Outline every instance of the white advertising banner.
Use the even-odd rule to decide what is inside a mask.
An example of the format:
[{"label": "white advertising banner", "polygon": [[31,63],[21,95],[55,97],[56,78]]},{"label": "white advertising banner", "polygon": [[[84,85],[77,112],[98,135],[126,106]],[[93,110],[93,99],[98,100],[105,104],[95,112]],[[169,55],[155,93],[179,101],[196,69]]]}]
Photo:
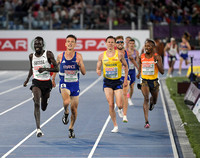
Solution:
[{"label": "white advertising banner", "polygon": [[150,34],[148,30],[139,31],[131,30],[117,30],[113,31],[109,30],[88,31],[84,30],[79,31],[73,30],[62,30],[56,31],[50,30],[46,31],[42,30],[36,30],[32,31],[0,31],[0,60],[28,60],[29,54],[33,52],[33,39],[37,36],[42,36],[45,42],[45,49],[51,50],[54,53],[55,57],[61,52],[66,50],[65,45],[65,39],[67,35],[72,34],[77,37],[77,43],[76,50],[83,55],[84,60],[98,60],[98,55],[106,49],[105,42],[106,37],[111,35],[115,37],[121,35],[125,37],[129,36],[135,39],[136,43],[136,48],[140,53],[146,39],[149,38],[149,34]]},{"label": "white advertising banner", "polygon": [[194,109],[193,107],[193,112],[196,116],[199,122],[200,122],[200,98],[199,98],[195,105]]}]

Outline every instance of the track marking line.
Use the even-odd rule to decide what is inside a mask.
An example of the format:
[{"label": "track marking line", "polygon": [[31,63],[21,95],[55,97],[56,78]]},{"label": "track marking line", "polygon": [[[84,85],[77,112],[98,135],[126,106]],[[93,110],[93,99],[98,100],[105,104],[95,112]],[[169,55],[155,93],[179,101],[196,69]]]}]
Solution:
[{"label": "track marking line", "polygon": [[162,86],[160,83],[161,91],[160,89],[161,100],[163,104],[162,103],[163,107],[165,116],[168,129],[169,134],[172,147],[173,153],[175,158],[178,158],[179,157],[178,154],[175,142],[172,131],[171,126],[169,119],[168,114],[166,107],[166,105],[164,99],[162,90],[163,90]]},{"label": "track marking line", "polygon": [[0,80],[0,84],[8,81],[13,80],[22,76],[23,76],[27,75],[24,73],[19,75],[18,75],[14,77],[10,77],[9,79],[5,79],[1,81]]},{"label": "track marking line", "polygon": [[5,111],[0,113],[0,116],[16,108],[29,101],[32,100],[33,97],[30,98],[20,103]]},{"label": "track marking line", "polygon": [[0,71],[0,75],[2,75],[8,73],[8,71]]},{"label": "track marking line", "polygon": [[[36,129],[33,131],[26,137],[22,140],[16,145],[1,157],[1,158],[5,158],[9,155],[15,150],[28,139],[36,132]],[[86,92],[98,82],[102,79],[103,76],[101,76],[97,79],[85,89],[80,93],[79,97],[85,93]],[[62,111],[63,111],[63,107],[59,110],[47,120],[40,126],[42,127],[44,126],[50,121],[57,115]]]},{"label": "track marking line", "polygon": [[[15,87],[2,92],[0,92],[0,95],[3,95],[4,94],[12,91],[23,87],[23,85],[22,85]],[[29,85],[31,83],[29,82],[27,85]]]},{"label": "track marking line", "polygon": [[92,158],[93,155],[98,145],[105,130],[111,118],[110,115],[109,115],[100,133],[93,147],[88,156],[88,158]]}]

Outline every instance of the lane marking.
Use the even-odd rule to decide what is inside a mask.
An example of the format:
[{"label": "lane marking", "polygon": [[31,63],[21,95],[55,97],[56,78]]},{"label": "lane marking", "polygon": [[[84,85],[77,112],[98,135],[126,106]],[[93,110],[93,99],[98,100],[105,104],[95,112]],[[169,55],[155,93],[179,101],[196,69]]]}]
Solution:
[{"label": "lane marking", "polygon": [[8,81],[13,80],[22,76],[23,76],[27,75],[24,73],[19,75],[18,75],[14,77],[10,77],[9,79],[5,79],[0,81],[0,84]]},{"label": "lane marking", "polygon": [[33,97],[30,98],[20,103],[5,111],[0,113],[0,116],[14,109],[27,102],[31,100],[32,100]]},{"label": "lane marking", "polygon": [[8,73],[8,71],[1,71],[0,74],[1,75]]},{"label": "lane marking", "polygon": [[169,120],[168,113],[166,107],[166,105],[164,99],[162,90],[163,90],[162,86],[160,83],[161,91],[160,89],[161,100],[163,104],[162,103],[163,107],[165,116],[168,129],[169,134],[172,147],[173,153],[175,158],[178,158],[179,157],[178,154],[175,142],[172,131],[171,126],[171,124]]},{"label": "lane marking", "polygon": [[[36,129],[33,131],[26,137],[22,140],[16,145],[1,157],[1,158],[5,158],[9,155],[15,150],[28,139],[36,132]],[[103,76],[101,76],[97,79],[85,89],[81,92],[79,96],[80,96],[82,95],[95,85],[95,84],[101,80]],[[47,120],[40,126],[42,127],[44,126],[50,121],[57,115],[62,111],[63,111],[63,107],[59,110]]]},{"label": "lane marking", "polygon": [[110,115],[109,115],[100,133],[93,147],[88,156],[88,158],[92,158],[93,155],[97,147],[104,132],[111,118]]},{"label": "lane marking", "polygon": [[[15,87],[2,92],[0,92],[0,95],[3,95],[4,94],[12,91],[23,87],[23,85],[22,85]],[[28,86],[30,83],[30,82],[26,85]]]}]

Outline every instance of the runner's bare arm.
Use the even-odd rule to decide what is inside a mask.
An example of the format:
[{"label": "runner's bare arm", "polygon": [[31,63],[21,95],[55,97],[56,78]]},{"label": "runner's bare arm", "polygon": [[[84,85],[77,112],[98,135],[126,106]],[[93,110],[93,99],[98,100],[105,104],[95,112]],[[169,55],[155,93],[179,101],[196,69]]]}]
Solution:
[{"label": "runner's bare arm", "polygon": [[50,64],[53,64],[53,68],[41,68],[37,71],[40,73],[45,72],[43,71],[54,72],[58,72],[59,71],[58,66],[54,57],[54,55],[51,51],[47,51],[47,57]]},{"label": "runner's bare arm", "polygon": [[30,67],[27,79],[26,80],[23,85],[25,87],[26,87],[28,82],[29,82],[29,80],[33,73],[32,68],[32,62],[33,54],[30,54],[29,57]]},{"label": "runner's bare arm", "polygon": [[158,69],[161,74],[164,74],[164,70],[162,62],[162,59],[160,55],[156,55],[155,57],[154,55],[154,60],[157,64]]},{"label": "runner's bare arm", "polygon": [[[140,57],[139,53],[140,52],[136,50],[136,61],[137,65],[139,61],[139,55]],[[138,68],[139,68],[139,67],[138,66]]]},{"label": "runner's bare arm", "polygon": [[138,61],[139,66],[138,73],[136,77],[139,79],[141,74],[141,56],[139,56]]},{"label": "runner's bare arm", "polygon": [[98,58],[96,70],[96,72],[100,77],[101,73],[101,69],[103,56],[103,53],[101,53]]},{"label": "runner's bare arm", "polygon": [[[57,87],[56,86],[55,80],[57,72],[54,72],[52,76],[52,83],[53,87]],[[59,67],[61,58],[62,57],[62,53],[58,55],[57,58],[56,62],[58,66]],[[59,68],[58,68],[58,69],[59,69]]]},{"label": "runner's bare arm", "polygon": [[84,64],[83,59],[81,54],[77,53],[77,60],[76,61],[79,67],[82,74],[85,75],[86,73],[85,65]]},{"label": "runner's bare arm", "polygon": [[188,50],[191,50],[191,46],[190,46],[189,42],[186,43]]},{"label": "runner's bare arm", "polygon": [[169,48],[168,43],[167,43],[164,49],[164,54],[166,57],[166,52],[169,54],[168,50],[169,52]]},{"label": "runner's bare arm", "polygon": [[120,60],[125,68],[125,73],[124,84],[123,84],[125,88],[128,84],[127,82],[128,74],[128,65],[125,59],[123,54],[119,53],[119,56]]},{"label": "runner's bare arm", "polygon": [[129,58],[133,64],[134,64],[137,69],[139,69],[137,62],[135,60],[131,55],[130,53]]}]

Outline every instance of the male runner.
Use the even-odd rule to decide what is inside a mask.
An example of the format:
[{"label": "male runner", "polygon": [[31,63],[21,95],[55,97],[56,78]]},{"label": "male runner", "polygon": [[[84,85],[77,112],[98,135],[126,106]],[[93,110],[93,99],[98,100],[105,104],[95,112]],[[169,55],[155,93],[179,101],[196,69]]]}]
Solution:
[{"label": "male runner", "polygon": [[109,113],[113,122],[114,126],[113,130],[111,132],[115,133],[118,132],[118,127],[116,119],[116,114],[114,108],[114,95],[116,99],[116,103],[119,109],[123,109],[122,102],[122,95],[123,95],[121,78],[122,70],[122,64],[123,64],[125,68],[125,72],[124,85],[126,88],[127,84],[128,66],[124,57],[122,53],[118,53],[118,51],[114,49],[116,40],[113,36],[109,36],[106,38],[106,42],[107,50],[100,54],[98,58],[97,66],[96,71],[99,76],[101,75],[101,67],[103,64],[103,69],[104,81],[103,86],[106,98],[108,102],[109,106]]},{"label": "male runner", "polygon": [[[29,80],[32,75],[33,75],[32,86],[31,84],[30,90],[31,88],[33,94],[34,108],[34,113],[36,124],[37,129],[36,134],[37,137],[40,137],[44,135],[40,127],[40,102],[41,104],[41,108],[44,112],[46,109],[48,104],[48,100],[50,96],[50,92],[52,88],[52,83],[50,77],[50,72],[58,72],[58,67],[56,61],[52,52],[48,50],[43,50],[44,45],[44,41],[42,37],[38,36],[37,36],[34,41],[34,46],[35,52],[30,54],[29,56],[30,66],[29,73],[27,78],[23,85],[26,87]],[[51,63],[53,66],[53,68],[51,68]]]},{"label": "male runner", "polygon": [[[66,45],[66,51],[65,51],[61,53],[57,56],[57,61],[58,65],[60,65],[59,75],[60,79],[59,85],[59,89],[62,96],[64,109],[64,114],[62,118],[62,122],[66,125],[67,125],[69,121],[68,117],[69,113],[69,106],[71,103],[71,121],[69,127],[69,138],[75,138],[74,127],[75,122],[77,117],[77,111],[79,100],[79,94],[80,90],[79,85],[79,71],[81,71],[82,75],[86,75],[86,70],[83,61],[82,55],[74,50],[74,49],[76,45],[77,38],[73,35],[71,34],[66,37],[65,47]],[[52,79],[53,87],[55,87],[56,86],[55,81],[56,73],[54,73]]]},{"label": "male runner", "polygon": [[[158,54],[154,52],[155,47],[155,43],[153,40],[147,39],[145,42],[145,51],[146,53],[141,54],[141,56],[139,58],[139,73],[137,76],[138,80],[140,77],[140,73],[141,75],[142,81],[141,86],[141,90],[144,97],[144,101],[143,106],[145,121],[145,128],[149,128],[150,126],[148,118],[148,114],[149,110],[153,110],[155,104],[156,104],[158,96],[159,88],[158,76],[158,72],[161,72],[159,73],[164,74],[164,70],[162,62],[162,58]],[[149,104],[149,93],[151,93],[150,102],[150,107]]]}]

